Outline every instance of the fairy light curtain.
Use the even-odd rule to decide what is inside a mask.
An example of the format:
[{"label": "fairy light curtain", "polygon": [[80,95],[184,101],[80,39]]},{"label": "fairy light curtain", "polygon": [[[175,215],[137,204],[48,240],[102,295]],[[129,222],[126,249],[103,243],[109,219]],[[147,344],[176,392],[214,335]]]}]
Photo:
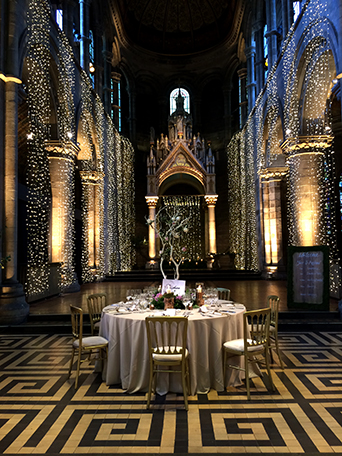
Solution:
[{"label": "fairy light curtain", "polygon": [[49,162],[45,144],[49,137],[50,99],[49,92],[50,88],[49,67],[49,27],[50,11],[45,2],[37,1],[30,1],[27,17],[28,25],[28,37],[27,58],[28,78],[27,93],[29,130],[28,139],[28,153],[27,160],[28,164],[27,179],[28,195],[27,210],[28,254],[27,293],[32,296],[43,292],[49,288],[49,258],[48,245],[50,202],[51,198],[50,189]]},{"label": "fairy light curtain", "polygon": [[236,269],[257,271],[259,269],[258,246],[256,219],[255,185],[254,181],[253,137],[253,129],[249,125],[244,131],[236,134],[232,139],[228,147],[227,153],[228,163],[228,198],[229,212],[228,216],[229,224],[229,247],[230,251],[235,253],[235,265]]},{"label": "fairy light curtain", "polygon": [[203,197],[199,196],[161,196],[162,204],[166,206],[177,206],[177,209],[181,214],[185,218],[189,217],[189,221],[188,226],[189,230],[186,234],[186,239],[185,239],[179,243],[186,245],[186,250],[184,253],[184,259],[190,261],[200,261],[203,257],[203,225],[204,227],[203,218],[203,210],[202,212]]}]

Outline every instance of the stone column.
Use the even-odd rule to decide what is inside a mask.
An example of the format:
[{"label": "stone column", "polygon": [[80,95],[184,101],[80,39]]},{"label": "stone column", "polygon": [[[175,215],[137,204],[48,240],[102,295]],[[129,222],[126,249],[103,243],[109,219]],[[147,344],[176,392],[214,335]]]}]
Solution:
[{"label": "stone column", "polygon": [[251,112],[255,105],[256,96],[256,92],[255,69],[255,56],[256,52],[255,50],[255,46],[251,46],[245,49],[245,53],[247,60],[247,81],[248,83],[246,87],[248,96],[248,111],[247,116]]},{"label": "stone column", "polygon": [[248,104],[246,97],[246,87],[247,69],[243,68],[237,71],[237,72],[239,79],[239,106],[240,128],[241,128],[245,125],[247,118],[247,102]]},{"label": "stone column", "polygon": [[120,112],[121,106],[120,108],[119,91],[119,85],[121,78],[121,74],[120,74],[116,72],[111,72],[111,78],[112,82],[111,87],[111,106],[112,118],[115,125],[119,132],[119,124]]},{"label": "stone column", "polygon": [[131,88],[131,82],[129,88],[128,86],[129,104],[129,129],[131,142],[135,145],[136,139],[136,94],[135,90],[132,86]]},{"label": "stone column", "polygon": [[224,127],[225,137],[228,141],[230,140],[232,135],[231,116],[231,87],[224,87],[223,89],[224,103]]},{"label": "stone column", "polygon": [[215,212],[215,208],[218,196],[219,195],[206,195],[204,196],[208,209],[208,220],[209,242],[209,253],[217,253],[216,242],[216,227]]},{"label": "stone column", "polygon": [[260,176],[261,180],[262,215],[263,217],[263,228],[265,255],[265,260],[266,266],[273,268],[272,273],[276,272],[277,268],[283,257],[283,242],[282,223],[281,200],[281,186],[283,177],[286,175],[287,169],[285,168],[269,168],[263,171]]},{"label": "stone column", "polygon": [[80,33],[81,37],[80,44],[80,65],[86,72],[89,76],[89,29],[89,14],[90,0],[79,0],[80,10]]},{"label": "stone column", "polygon": [[4,156],[3,179],[4,184],[3,189],[3,212],[4,216],[2,230],[2,255],[10,260],[5,262],[2,277],[2,282],[0,286],[0,319],[3,324],[20,324],[25,320],[29,312],[29,306],[26,301],[23,286],[17,281],[17,237],[18,215],[18,87],[19,79],[7,75],[4,90],[4,106],[3,115],[5,120],[4,127]]},{"label": "stone column", "polygon": [[269,70],[277,60],[277,39],[278,33],[276,29],[276,7],[275,0],[267,0],[266,3],[267,28],[267,32],[266,36],[268,45],[268,64]]},{"label": "stone column", "polygon": [[[156,261],[156,232],[152,226],[150,225],[148,230],[149,246],[149,261],[150,265],[154,264]],[[158,201],[158,196],[145,196],[146,202],[148,206],[149,210],[149,219],[154,221],[156,213],[156,208]]]},{"label": "stone column", "polygon": [[104,178],[104,174],[97,171],[80,171],[82,186],[82,191],[86,196],[87,204],[85,217],[87,221],[86,226],[82,227],[84,231],[83,236],[86,245],[84,247],[88,260],[88,264],[82,266],[87,268],[92,274],[96,274],[96,268],[99,266],[101,253],[100,248],[100,208],[98,191],[97,187]]},{"label": "stone column", "polygon": [[74,234],[75,215],[74,194],[75,190],[74,171],[76,157],[79,150],[71,141],[63,146],[57,141],[51,141],[47,146],[47,150],[49,154],[49,164],[51,184],[52,201],[51,216],[50,251],[50,259],[52,263],[61,263],[61,284],[64,292],[70,292],[79,291],[80,287],[78,281],[75,270],[74,257],[75,243]]},{"label": "stone column", "polygon": [[288,22],[288,0],[282,0],[282,26],[283,40],[285,39],[289,29]]},{"label": "stone column", "polygon": [[112,115],[111,110],[111,62],[113,54],[107,50],[103,50],[102,52],[103,60],[104,71],[103,92],[103,101],[105,110],[110,116]]},{"label": "stone column", "polygon": [[200,96],[194,96],[193,99],[194,111],[194,115],[193,117],[194,123],[197,127],[197,131],[193,131],[193,132],[197,137],[197,132],[202,130],[202,125],[201,106],[201,102],[202,100]]},{"label": "stone column", "polygon": [[68,38],[69,42],[72,47],[74,46],[73,25],[73,11],[75,7],[75,1],[73,0],[63,0],[63,30]]},{"label": "stone column", "polygon": [[3,244],[0,253],[4,258],[9,257],[11,261],[5,262],[1,275],[0,292],[0,320],[2,324],[19,324],[23,322],[29,313],[29,306],[26,301],[23,286],[17,281],[17,238],[18,216],[18,85],[22,81],[18,78],[19,72],[19,59],[18,52],[19,46],[20,6],[17,2],[6,0],[1,4],[6,11],[6,20],[1,21],[1,35],[3,39],[0,43],[1,61],[3,65],[0,72],[1,96],[2,94],[1,105],[3,132],[3,158],[0,168],[0,178],[3,182],[0,186],[2,193],[0,199],[1,221],[2,221],[0,242]]},{"label": "stone column", "polygon": [[94,38],[94,55],[95,77],[95,92],[101,96],[103,89],[103,77],[104,67],[102,61],[102,35],[103,31],[101,27],[98,25],[93,28]]},{"label": "stone column", "polygon": [[262,89],[264,85],[265,79],[264,56],[264,24],[262,21],[258,21],[254,26],[255,30],[254,34],[256,46],[256,60],[255,65],[257,93],[258,95]]},{"label": "stone column", "polygon": [[308,137],[304,136],[297,138],[290,138],[285,141],[282,146],[288,157],[287,162],[289,169],[289,190],[290,244],[300,246],[312,246],[321,245],[326,243],[326,227],[324,221],[324,209],[325,205],[324,184],[324,165],[325,149],[331,147],[332,137],[320,135]]},{"label": "stone column", "polygon": [[290,30],[291,26],[292,26],[294,17],[293,4],[293,0],[287,0],[287,16],[288,30]]}]

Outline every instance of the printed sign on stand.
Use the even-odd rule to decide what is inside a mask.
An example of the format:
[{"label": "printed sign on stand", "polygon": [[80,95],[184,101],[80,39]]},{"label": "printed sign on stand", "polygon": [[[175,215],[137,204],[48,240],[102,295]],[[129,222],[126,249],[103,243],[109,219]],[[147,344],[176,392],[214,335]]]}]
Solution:
[{"label": "printed sign on stand", "polygon": [[163,279],[162,284],[162,294],[166,293],[167,291],[172,292],[173,292],[175,296],[182,296],[186,293],[185,292],[186,281],[182,280]]}]

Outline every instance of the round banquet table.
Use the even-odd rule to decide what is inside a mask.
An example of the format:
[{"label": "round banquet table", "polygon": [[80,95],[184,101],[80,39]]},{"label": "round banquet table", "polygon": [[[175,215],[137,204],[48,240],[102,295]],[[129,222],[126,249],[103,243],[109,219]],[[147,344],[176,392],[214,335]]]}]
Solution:
[{"label": "round banquet table", "polygon": [[[225,341],[243,337],[243,314],[246,308],[242,305],[235,309],[235,313],[228,313],[212,316],[204,316],[195,308],[188,317],[188,325],[187,346],[189,353],[189,362],[191,395],[198,393],[207,393],[211,388],[222,392],[226,385],[240,385],[245,372],[227,368],[225,381],[223,381],[223,361],[222,346]],[[131,393],[148,390],[149,370],[149,361],[148,344],[145,323],[145,318],[154,313],[149,310],[142,312],[122,313],[115,311],[112,306],[108,306],[103,310],[100,327],[100,335],[108,339],[108,359],[103,371],[103,379],[107,385],[121,384],[123,389]],[[157,394],[165,394],[169,391],[176,392],[182,391],[180,374],[163,374],[158,376],[157,385]],[[239,356],[234,359],[233,363],[243,368],[243,357]],[[184,311],[179,311],[176,315],[183,315]]]}]

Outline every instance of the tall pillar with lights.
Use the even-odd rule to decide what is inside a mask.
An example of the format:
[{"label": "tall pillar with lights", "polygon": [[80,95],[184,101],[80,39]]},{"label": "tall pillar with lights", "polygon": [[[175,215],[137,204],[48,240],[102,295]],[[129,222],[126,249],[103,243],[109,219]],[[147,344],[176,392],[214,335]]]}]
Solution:
[{"label": "tall pillar with lights", "polygon": [[96,276],[96,271],[100,265],[100,241],[100,230],[101,206],[98,199],[98,187],[103,180],[104,176],[103,172],[93,171],[84,171],[80,171],[82,185],[83,201],[83,209],[86,213],[83,218],[86,222],[85,226],[83,226],[83,240],[86,247],[84,250],[85,254],[82,260],[82,275],[85,281],[91,281],[91,278]]},{"label": "tall pillar with lights", "polygon": [[[149,226],[149,230],[148,234],[149,238],[149,262],[150,266],[154,265],[156,260],[156,243],[155,232],[154,228],[150,225]],[[158,201],[158,196],[145,196],[146,201],[149,209],[149,219],[154,221],[156,213],[156,208]]]},{"label": "tall pillar with lights", "polygon": [[209,246],[209,253],[217,253],[216,240],[216,227],[215,212],[215,208],[218,197],[218,195],[213,195],[209,194],[211,195],[206,195],[204,196],[208,209],[208,224]]},{"label": "tall pillar with lights", "polygon": [[7,76],[4,88],[4,117],[6,120],[4,127],[4,155],[3,178],[3,211],[4,221],[2,229],[2,252],[4,260],[3,265],[2,282],[0,286],[0,319],[3,324],[19,324],[23,322],[29,313],[29,306],[26,301],[23,286],[17,281],[17,240],[18,218],[18,84],[22,82],[14,77]]},{"label": "tall pillar with lights", "polygon": [[283,143],[282,147],[288,156],[287,163],[289,170],[289,196],[290,242],[292,245],[303,246],[325,245],[327,243],[326,234],[326,225],[324,221],[325,196],[324,191],[324,168],[325,150],[331,147],[332,136],[327,135],[313,136],[303,136],[295,139],[290,137]]},{"label": "tall pillar with lights", "polygon": [[75,186],[74,175],[74,169],[76,157],[79,149],[74,143],[70,142],[63,146],[58,142],[51,141],[46,147],[49,154],[49,165],[51,184],[52,202],[51,215],[50,254],[50,259],[52,263],[61,263],[61,276],[60,278],[62,290],[68,292],[72,292],[79,291],[80,287],[76,276],[74,260],[75,243],[74,222],[75,224],[74,190]]},{"label": "tall pillar with lights", "polygon": [[6,1],[1,4],[6,13],[6,21],[2,21],[1,26],[0,52],[1,56],[0,61],[2,65],[0,73],[0,105],[4,122],[2,122],[3,141],[0,147],[0,157],[2,161],[0,168],[0,208],[1,212],[0,219],[0,240],[1,244],[0,251],[0,318],[1,324],[19,324],[23,322],[29,313],[29,306],[26,301],[23,286],[17,279],[17,245],[18,223],[18,87],[22,81],[18,78],[19,72],[18,64],[19,60],[18,51],[19,47],[19,29],[20,25],[18,20],[20,8],[18,2]]},{"label": "tall pillar with lights", "polygon": [[263,226],[265,263],[269,273],[273,273],[276,272],[283,257],[283,247],[282,214],[281,202],[282,198],[282,181],[287,172],[287,168],[277,168],[273,167],[263,171],[261,175],[261,192],[262,204]]}]

